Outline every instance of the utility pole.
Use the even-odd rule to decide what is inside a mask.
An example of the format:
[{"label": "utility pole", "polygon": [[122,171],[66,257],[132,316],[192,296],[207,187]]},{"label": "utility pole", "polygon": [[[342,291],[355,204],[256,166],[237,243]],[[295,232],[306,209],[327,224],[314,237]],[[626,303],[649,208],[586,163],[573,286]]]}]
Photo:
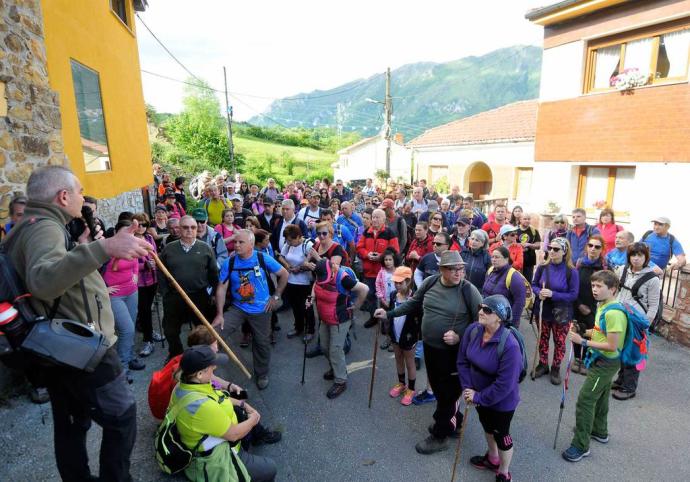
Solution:
[{"label": "utility pole", "polygon": [[386,169],[387,175],[390,179],[391,171],[390,161],[391,155],[391,142],[392,130],[391,126],[392,114],[392,99],[390,89],[391,78],[390,67],[388,67],[386,75],[385,98],[384,104],[385,118],[385,134],[387,142],[386,157]]},{"label": "utility pole", "polygon": [[226,108],[226,112],[228,135],[228,144],[230,163],[232,169],[233,177],[237,172],[234,156],[234,149],[232,131],[232,122],[233,112],[232,108],[229,104],[228,96],[227,79],[226,67],[224,65],[223,69],[224,75],[225,96]]}]

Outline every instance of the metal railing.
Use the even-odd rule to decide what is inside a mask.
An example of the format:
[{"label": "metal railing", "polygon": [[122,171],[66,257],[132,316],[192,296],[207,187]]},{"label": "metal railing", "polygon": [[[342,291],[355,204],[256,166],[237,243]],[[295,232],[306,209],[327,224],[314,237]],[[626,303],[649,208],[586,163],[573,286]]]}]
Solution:
[{"label": "metal railing", "polygon": [[483,213],[487,215],[491,213],[494,209],[496,205],[500,204],[506,206],[508,205],[508,197],[499,197],[501,198],[481,199],[475,199],[474,203]]},{"label": "metal railing", "polygon": [[666,269],[663,276],[661,291],[663,303],[668,307],[675,308],[676,302],[680,288],[680,273],[690,273],[690,269],[685,266],[679,269],[673,269],[670,264]]}]

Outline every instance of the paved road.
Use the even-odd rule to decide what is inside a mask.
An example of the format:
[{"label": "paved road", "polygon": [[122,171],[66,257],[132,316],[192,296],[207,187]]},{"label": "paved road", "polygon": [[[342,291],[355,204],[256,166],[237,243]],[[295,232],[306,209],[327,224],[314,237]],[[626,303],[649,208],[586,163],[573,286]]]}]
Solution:
[{"label": "paved road", "polygon": [[[281,316],[282,337],[273,351],[271,382],[267,390],[260,392],[246,381],[252,401],[262,414],[262,421],[283,431],[282,443],[261,448],[257,452],[275,458],[280,469],[278,481],[389,481],[398,480],[449,481],[454,450],[430,456],[417,455],[413,445],[426,436],[434,405],[404,407],[386,394],[396,379],[392,353],[378,351],[375,392],[372,409],[367,408],[374,331],[361,328],[363,313],[358,320],[357,339],[348,357],[350,379],[347,391],[336,400],[328,400],[324,395],[330,384],[321,378],[328,365],[323,357],[307,360],[306,384],[300,385],[302,354],[300,341],[284,339],[292,315],[282,312]],[[592,442],[592,456],[576,465],[561,460],[560,453],[568,445],[574,423],[575,400],[583,378],[577,374],[572,375],[557,451],[552,450],[561,387],[553,387],[545,377],[533,383],[528,379],[521,384],[522,400],[513,423],[512,432],[516,449],[511,469],[515,480],[551,481],[556,479],[579,481],[588,479],[629,481],[682,480],[690,473],[690,460],[687,455],[690,420],[687,416],[687,402],[690,398],[690,351],[654,337],[653,358],[641,379],[639,396],[627,402],[612,401],[609,415],[611,442],[606,446]],[[4,481],[57,480],[52,453],[52,426],[49,406],[37,407],[18,397],[9,407],[0,408],[0,478]],[[134,452],[132,472],[136,481],[173,481],[159,472],[152,458],[152,440],[155,427],[145,403],[149,372],[159,367],[164,356],[160,347],[148,361],[147,371],[138,373],[133,387],[139,402],[139,432]],[[468,457],[485,452],[483,436],[476,414],[471,411],[462,449],[458,480],[492,481],[492,475],[474,470],[467,463]],[[96,465],[100,431],[95,428],[89,437],[92,468]],[[534,338],[526,322],[522,328],[529,352],[533,354]],[[251,368],[250,350],[237,348],[236,339],[231,345]],[[228,375],[242,383],[240,372],[230,367]],[[424,370],[418,376],[418,387],[425,386]]]}]

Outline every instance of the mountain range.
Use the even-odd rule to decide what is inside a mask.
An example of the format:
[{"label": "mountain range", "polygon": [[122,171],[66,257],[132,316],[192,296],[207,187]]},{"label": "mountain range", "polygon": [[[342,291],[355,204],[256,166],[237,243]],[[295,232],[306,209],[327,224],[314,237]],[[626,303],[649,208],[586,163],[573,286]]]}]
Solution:
[{"label": "mountain range", "polygon": [[[435,126],[514,102],[538,97],[542,51],[541,47],[520,45],[499,49],[481,56],[471,56],[443,63],[421,62],[403,65],[391,72],[391,94],[393,102],[392,131],[403,135],[408,140]],[[286,127],[338,127],[344,131],[356,131],[367,137],[379,132],[383,123],[383,106],[366,99],[383,100],[385,95],[385,74],[381,73],[367,78],[352,81],[329,90],[317,90],[274,101],[262,115],[253,118],[248,122],[258,125],[282,125]]]}]

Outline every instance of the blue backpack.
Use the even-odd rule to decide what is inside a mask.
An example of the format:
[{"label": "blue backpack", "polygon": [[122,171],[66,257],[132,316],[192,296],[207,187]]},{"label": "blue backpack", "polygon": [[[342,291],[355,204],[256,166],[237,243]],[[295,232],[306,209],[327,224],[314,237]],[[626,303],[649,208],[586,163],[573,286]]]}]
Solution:
[{"label": "blue backpack", "polygon": [[[526,352],[524,339],[521,333],[512,324],[504,325],[504,329],[501,335],[497,349],[497,354],[500,360],[503,353],[508,336],[512,333],[518,343],[520,349],[522,360],[522,365],[518,381],[518,384],[522,382],[526,376],[528,369],[528,362]],[[475,324],[470,333],[470,341],[473,342],[479,332],[479,325]]]},{"label": "blue backpack", "polygon": [[[625,302],[616,302],[608,306],[601,312],[600,319],[600,328],[605,335],[606,333],[606,323],[605,314],[611,310],[618,310],[623,312],[626,316],[627,322],[627,326],[625,338],[622,350],[619,350],[620,358],[622,363],[627,366],[637,366],[640,371],[645,368],[650,340],[648,331],[650,324],[647,318],[640,311],[630,304]],[[588,356],[590,365],[599,356],[601,356],[599,352],[595,350],[589,350]]]}]

